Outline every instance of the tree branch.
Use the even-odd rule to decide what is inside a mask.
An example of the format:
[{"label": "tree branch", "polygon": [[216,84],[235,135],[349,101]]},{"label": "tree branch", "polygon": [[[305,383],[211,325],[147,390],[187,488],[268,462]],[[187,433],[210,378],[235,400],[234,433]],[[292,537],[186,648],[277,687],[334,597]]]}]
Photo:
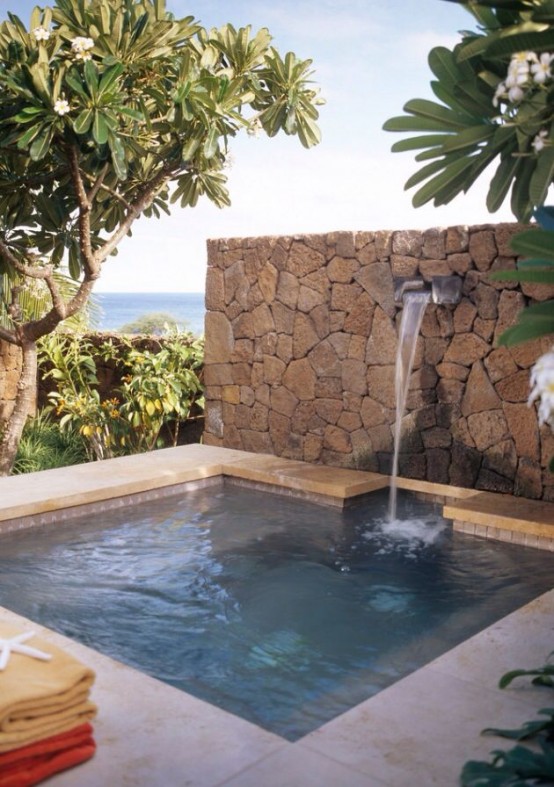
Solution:
[{"label": "tree branch", "polygon": [[90,206],[92,206],[100,188],[107,189],[107,187],[103,185],[103,181],[109,169],[108,163],[106,163],[99,174],[94,183],[90,191],[87,196],[88,201]]},{"label": "tree branch", "polygon": [[[100,271],[100,267],[92,248],[91,239],[91,228],[90,215],[92,205],[87,194],[79,166],[78,150],[74,144],[69,149],[68,154],[72,181],[79,208],[78,224],[79,230],[79,246],[84,262],[85,272],[89,274],[89,278],[98,278]],[[102,173],[99,177],[103,177]]]},{"label": "tree branch", "polygon": [[151,203],[158,190],[170,178],[170,172],[163,167],[150,182],[146,184],[141,195],[129,205],[127,215],[118,228],[110,237],[96,252],[96,258],[101,264],[117,246],[120,241],[126,236],[134,222]]},{"label": "tree branch", "polygon": [[0,327],[0,339],[9,343],[19,346],[21,344],[18,340],[17,336],[14,332],[7,329],[1,326]]},{"label": "tree branch", "polygon": [[52,302],[52,308],[60,318],[62,322],[67,316],[67,303],[64,301],[59,288],[52,273],[47,277],[45,277],[45,282],[49,290]]}]

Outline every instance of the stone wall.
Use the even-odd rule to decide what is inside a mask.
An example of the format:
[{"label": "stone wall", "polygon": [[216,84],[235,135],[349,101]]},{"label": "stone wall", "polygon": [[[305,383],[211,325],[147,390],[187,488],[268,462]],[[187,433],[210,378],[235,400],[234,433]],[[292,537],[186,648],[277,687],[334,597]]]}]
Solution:
[{"label": "stone wall", "polygon": [[395,417],[394,370],[400,309],[394,305],[393,277],[460,274],[463,278],[463,298],[457,306],[427,306],[422,326],[402,431],[399,471],[403,476],[535,498],[554,499],[554,476],[547,470],[548,458],[554,454],[554,437],[548,427],[539,428],[535,409],[527,405],[530,366],[552,343],[543,339],[511,348],[497,347],[498,337],[525,305],[553,296],[552,288],[491,280],[490,271],[514,268],[515,258],[508,241],[522,226],[505,224],[410,231],[340,232],[318,235],[209,240],[208,254],[205,374],[207,408],[204,441],[209,444],[346,467],[356,467],[385,473],[390,471]]},{"label": "stone wall", "polygon": [[9,418],[13,411],[17,389],[17,385],[20,377],[22,356],[20,348],[7,342],[0,341],[0,430]]}]

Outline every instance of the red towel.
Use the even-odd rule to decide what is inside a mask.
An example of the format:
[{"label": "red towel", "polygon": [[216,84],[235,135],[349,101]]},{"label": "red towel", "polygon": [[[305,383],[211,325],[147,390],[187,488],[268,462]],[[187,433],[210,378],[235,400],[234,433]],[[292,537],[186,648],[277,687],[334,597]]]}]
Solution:
[{"label": "red towel", "polygon": [[92,726],[88,724],[83,724],[68,731],[36,742],[0,755],[0,787],[30,787],[54,774],[84,762],[93,756],[96,746],[92,736]]}]

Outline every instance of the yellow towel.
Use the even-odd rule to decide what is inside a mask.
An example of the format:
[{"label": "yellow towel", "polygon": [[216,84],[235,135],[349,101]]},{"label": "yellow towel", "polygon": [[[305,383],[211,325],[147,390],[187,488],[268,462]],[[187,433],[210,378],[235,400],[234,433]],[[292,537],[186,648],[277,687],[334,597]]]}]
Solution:
[{"label": "yellow towel", "polygon": [[[91,720],[96,715],[97,707],[89,700],[89,692],[95,678],[93,671],[66,652],[38,636],[33,636],[24,644],[52,655],[51,660],[43,661],[16,652],[11,654],[7,666],[0,673],[0,753],[67,730]],[[10,639],[25,632],[21,627],[0,621],[0,639]]]}]

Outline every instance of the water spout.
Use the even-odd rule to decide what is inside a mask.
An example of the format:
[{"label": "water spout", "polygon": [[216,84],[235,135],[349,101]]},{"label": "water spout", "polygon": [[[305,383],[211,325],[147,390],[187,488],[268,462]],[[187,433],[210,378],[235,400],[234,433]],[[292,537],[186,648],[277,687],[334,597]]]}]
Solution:
[{"label": "water spout", "polygon": [[394,302],[396,306],[401,307],[404,305],[404,297],[407,293],[415,291],[425,291],[430,293],[433,303],[440,305],[455,304],[460,303],[462,292],[462,278],[456,275],[438,275],[431,277],[431,282],[426,282],[422,277],[395,277],[393,281],[394,293]]},{"label": "water spout", "polygon": [[425,308],[431,299],[431,292],[427,290],[420,291],[412,290],[405,293],[403,298],[404,306],[400,327],[396,359],[395,382],[396,406],[396,421],[395,428],[393,462],[391,475],[388,520],[392,522],[396,520],[398,463],[400,444],[402,418],[405,410],[410,378],[415,356],[417,340]]},{"label": "water spout", "polygon": [[462,278],[456,275],[450,276],[433,276],[431,280],[431,287],[432,299],[434,303],[443,305],[450,304],[456,304],[460,302],[462,293]]}]

